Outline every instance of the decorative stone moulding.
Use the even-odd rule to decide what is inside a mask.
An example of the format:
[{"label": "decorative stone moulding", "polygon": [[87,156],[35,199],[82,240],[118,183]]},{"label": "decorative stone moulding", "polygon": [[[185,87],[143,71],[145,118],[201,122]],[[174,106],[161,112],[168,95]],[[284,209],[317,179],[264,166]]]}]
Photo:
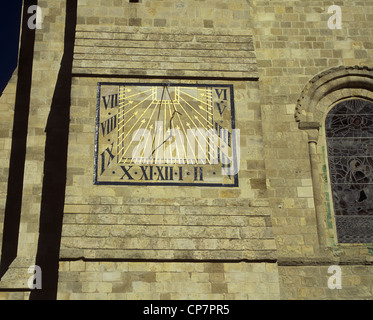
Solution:
[{"label": "decorative stone moulding", "polygon": [[320,134],[320,129],[323,125],[326,116],[331,108],[339,102],[348,99],[355,98],[360,98],[373,101],[373,68],[358,66],[345,67],[341,66],[324,71],[313,78],[312,78],[305,87],[300,96],[297,102],[295,113],[295,119],[299,124],[299,129],[306,131],[308,136],[309,153],[311,168],[313,190],[319,245],[320,250],[328,246],[327,241],[328,236],[325,209],[325,200],[323,195],[321,178],[319,168],[320,160],[317,149],[318,142]]},{"label": "decorative stone moulding", "polygon": [[341,66],[324,71],[316,76],[306,85],[297,102],[295,113],[295,119],[299,124],[299,128],[304,130],[313,129],[318,129],[322,123],[331,106],[342,100],[350,98],[361,98],[373,101],[373,67],[361,66],[351,66],[349,67]]}]

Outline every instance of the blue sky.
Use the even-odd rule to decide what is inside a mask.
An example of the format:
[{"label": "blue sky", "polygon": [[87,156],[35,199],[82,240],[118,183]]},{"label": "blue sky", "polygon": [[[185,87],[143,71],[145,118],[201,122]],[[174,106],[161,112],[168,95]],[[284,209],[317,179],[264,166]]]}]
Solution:
[{"label": "blue sky", "polygon": [[0,13],[0,27],[1,44],[2,42],[0,53],[0,94],[2,93],[8,82],[17,65],[19,37],[19,33],[21,14],[22,0],[12,0],[4,2]]}]

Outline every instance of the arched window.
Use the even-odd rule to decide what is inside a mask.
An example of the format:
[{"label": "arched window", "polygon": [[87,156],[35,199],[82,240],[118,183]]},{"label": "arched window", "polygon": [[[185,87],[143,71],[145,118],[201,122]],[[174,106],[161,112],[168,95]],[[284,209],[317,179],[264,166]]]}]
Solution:
[{"label": "arched window", "polygon": [[326,116],[325,125],[329,170],[329,174],[338,241],[340,243],[373,243],[373,103],[362,99],[353,99],[341,102],[332,108]]},{"label": "arched window", "polygon": [[331,248],[336,256],[350,252],[354,254],[357,247],[368,255],[372,252],[373,234],[373,85],[373,68],[365,66],[340,66],[322,72],[314,77],[307,83],[298,99],[295,111],[295,119],[299,124],[299,128],[307,134],[316,222],[319,248]]}]

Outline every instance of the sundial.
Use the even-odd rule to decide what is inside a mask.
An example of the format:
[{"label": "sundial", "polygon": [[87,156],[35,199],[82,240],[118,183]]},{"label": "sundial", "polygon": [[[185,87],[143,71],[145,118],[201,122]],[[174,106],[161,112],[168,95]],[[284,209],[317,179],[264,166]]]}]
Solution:
[{"label": "sundial", "polygon": [[125,83],[98,83],[95,152],[95,184],[187,185],[204,186],[238,186],[238,147],[239,135],[235,129],[233,85],[172,84],[164,83],[155,84]]}]

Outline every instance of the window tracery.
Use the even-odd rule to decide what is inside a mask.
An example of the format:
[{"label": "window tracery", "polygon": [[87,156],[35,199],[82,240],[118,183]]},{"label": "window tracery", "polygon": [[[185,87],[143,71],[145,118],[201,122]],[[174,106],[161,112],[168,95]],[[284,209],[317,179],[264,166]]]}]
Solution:
[{"label": "window tracery", "polygon": [[354,99],[341,102],[331,109],[325,120],[325,130],[328,154],[329,173],[336,223],[338,242],[343,243],[362,243],[373,242],[373,219],[368,218],[373,216],[373,103],[360,99]]}]

